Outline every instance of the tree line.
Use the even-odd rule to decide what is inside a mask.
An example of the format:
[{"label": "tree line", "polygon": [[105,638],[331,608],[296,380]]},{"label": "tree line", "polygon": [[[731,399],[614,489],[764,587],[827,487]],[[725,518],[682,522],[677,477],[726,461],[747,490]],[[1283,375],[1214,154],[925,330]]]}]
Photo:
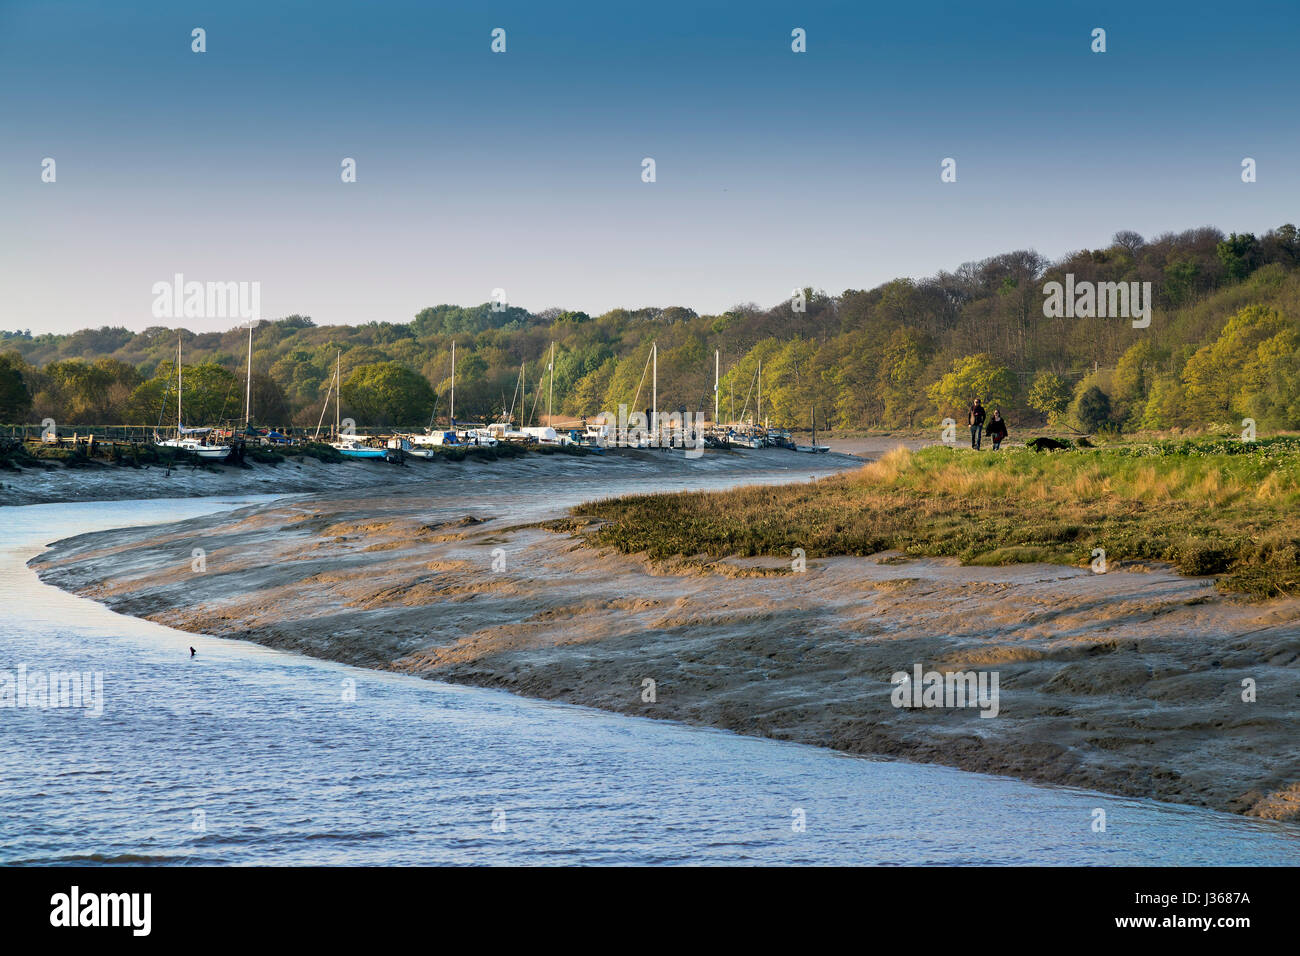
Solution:
[{"label": "tree line", "polygon": [[[685,307],[617,309],[598,316],[556,308],[533,312],[517,307],[439,305],[422,310],[410,322],[321,327],[301,314],[260,323],[254,331],[252,418],[268,426],[315,426],[339,361],[343,415],[363,427],[415,427],[446,420],[450,408],[451,346],[456,343],[456,418],[486,421],[511,412],[516,421],[539,420],[552,394],[556,416],[574,419],[651,404],[647,365],[651,343],[657,343],[659,408],[713,412],[715,348],[721,353],[720,412],[723,420],[755,419],[761,396],[762,414],[775,425],[845,428],[915,428],[959,416],[973,395],[1001,409],[1012,424],[1050,424],[1090,430],[1187,427],[1253,418],[1264,428],[1300,428],[1300,237],[1290,223],[1260,236],[1201,228],[1149,239],[1121,230],[1105,249],[1083,250],[1050,262],[1030,249],[1004,253],[923,279],[900,278],[873,288],[831,295],[810,287],[771,307],[742,303],[720,314],[702,315]],[[183,343],[186,423],[242,421],[247,330],[128,329],[103,327],[64,335],[0,332],[0,421],[164,425],[173,406],[176,340]],[[1079,282],[1151,282],[1155,315],[1149,328],[1136,329],[1125,319],[1045,317],[1043,286],[1071,274]]]}]

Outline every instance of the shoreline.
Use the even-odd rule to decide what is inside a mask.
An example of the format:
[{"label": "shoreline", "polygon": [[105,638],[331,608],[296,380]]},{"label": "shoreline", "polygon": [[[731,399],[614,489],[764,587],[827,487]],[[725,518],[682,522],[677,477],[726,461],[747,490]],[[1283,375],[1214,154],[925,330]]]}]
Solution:
[{"label": "shoreline", "polygon": [[[682,460],[681,450],[608,449],[605,454],[572,455],[554,451],[493,458],[468,455],[461,460],[409,458],[401,465],[379,460],[351,460],[325,462],[307,456],[273,465],[248,461],[244,466],[221,464],[167,466],[147,464],[138,468],[98,463],[77,468],[59,464],[0,471],[0,507],[85,501],[199,497],[260,493],[283,494],[339,493],[370,488],[413,486],[434,481],[488,475],[509,475],[515,463],[526,465],[549,461],[578,460],[619,473],[623,463]],[[713,460],[743,461],[736,452],[705,452]],[[828,457],[846,467],[854,463],[844,454],[825,456],[799,455],[801,459]]]},{"label": "shoreline", "polygon": [[[187,631],[240,639],[338,661],[569,703],[874,755],[1286,820],[1300,819],[1300,750],[1292,730],[1300,677],[1294,664],[1300,601],[1246,604],[1215,593],[1210,579],[1185,577],[1153,565],[1104,574],[1055,565],[964,567],[949,559],[910,559],[894,554],[809,560],[804,574],[775,559],[650,560],[594,547],[534,524],[562,514],[567,504],[546,493],[585,480],[601,494],[629,494],[637,481],[665,479],[670,465],[628,461],[610,470],[574,459],[563,469],[516,461],[492,479],[535,486],[504,514],[491,480],[483,491],[392,487],[377,496],[320,495],[247,508],[173,525],[94,533],[60,541],[31,563],[42,580],[132,615]],[[893,708],[889,675],[914,665],[995,669],[1001,673],[1001,716],[982,720],[977,710]],[[763,451],[734,462],[746,478],[786,482],[806,476],[807,455],[782,463]],[[1258,681],[1259,702],[1239,703],[1237,686],[1245,676]],[[188,557],[195,546],[206,549],[208,573],[190,574]],[[646,680],[655,681],[655,701],[642,700]]]}]

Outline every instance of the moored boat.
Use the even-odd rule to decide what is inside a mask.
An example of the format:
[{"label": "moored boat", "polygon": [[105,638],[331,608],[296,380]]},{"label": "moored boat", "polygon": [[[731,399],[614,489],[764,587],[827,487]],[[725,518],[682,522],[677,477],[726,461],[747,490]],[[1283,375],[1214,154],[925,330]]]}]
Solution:
[{"label": "moored boat", "polygon": [[498,443],[496,438],[488,428],[477,426],[463,427],[457,431],[456,436],[460,444],[485,447],[495,447]]},{"label": "moored boat", "polygon": [[766,444],[772,447],[778,447],[790,450],[794,450],[796,446],[789,432],[783,429],[771,429],[767,431],[766,440]]},{"label": "moored boat", "polygon": [[455,431],[434,431],[424,434],[407,436],[401,440],[404,442],[403,451],[413,456],[427,459],[435,457],[439,454],[437,448],[443,446],[459,446],[461,443]]},{"label": "moored boat", "polygon": [[217,443],[209,443],[206,436],[211,432],[211,428],[184,428],[182,421],[183,391],[182,370],[181,341],[178,335],[177,382],[177,432],[175,438],[165,439],[155,438],[154,444],[160,447],[172,448],[195,455],[203,460],[215,461],[228,459],[232,450],[230,445]]},{"label": "moored boat", "polygon": [[[207,444],[204,440],[197,438],[181,437],[155,441],[156,446],[173,448],[193,454],[204,460],[225,460],[231,454],[231,446],[223,444]],[[183,429],[187,432],[197,432],[206,433],[209,429]]]},{"label": "moored boat", "polygon": [[355,438],[346,438],[329,444],[346,457],[361,459],[382,459],[386,457],[387,449],[368,446]]}]

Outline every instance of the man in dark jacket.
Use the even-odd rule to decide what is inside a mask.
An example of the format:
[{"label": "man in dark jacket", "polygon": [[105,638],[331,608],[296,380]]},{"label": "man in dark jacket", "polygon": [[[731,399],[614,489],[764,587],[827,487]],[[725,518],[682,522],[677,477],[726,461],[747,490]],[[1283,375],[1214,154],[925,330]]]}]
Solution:
[{"label": "man in dark jacket", "polygon": [[976,450],[980,450],[983,428],[986,416],[986,412],[979,398],[975,397],[968,411],[968,421],[971,431],[971,447]]}]

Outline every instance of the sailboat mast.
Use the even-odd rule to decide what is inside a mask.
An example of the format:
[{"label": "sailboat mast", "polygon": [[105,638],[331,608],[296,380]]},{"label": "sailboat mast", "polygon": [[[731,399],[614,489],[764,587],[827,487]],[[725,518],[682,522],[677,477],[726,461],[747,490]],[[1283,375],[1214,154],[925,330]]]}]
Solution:
[{"label": "sailboat mast", "polygon": [[335,387],[336,406],[335,441],[339,441],[340,421],[341,385],[340,379],[341,359],[341,349],[336,351],[336,364]]},{"label": "sailboat mast", "polygon": [[652,389],[652,421],[651,426],[657,445],[658,441],[657,376],[657,341],[652,343],[652,356],[653,366]]},{"label": "sailboat mast", "polygon": [[554,355],[555,343],[551,342],[551,353],[549,367],[548,398],[547,419],[548,427],[551,423],[552,419],[553,386],[554,370]]},{"label": "sailboat mast", "polygon": [[182,367],[181,350],[181,338],[178,334],[178,353],[177,368],[178,390],[177,415],[178,415],[177,438],[181,438],[182,432],[182,384],[181,371]]},{"label": "sailboat mast", "polygon": [[313,441],[318,440],[320,429],[323,423],[324,417],[327,412],[329,399],[333,384],[332,379],[329,390],[328,388],[325,400],[322,406],[322,410],[318,420],[318,425],[313,436]]},{"label": "sailboat mast", "polygon": [[451,428],[455,428],[454,411],[455,387],[455,341],[453,340],[451,346],[451,390],[450,413],[449,419]]},{"label": "sailboat mast", "polygon": [[251,379],[252,345],[253,327],[252,320],[250,320],[248,350],[246,389],[245,422],[246,430],[250,422],[251,410]]},{"label": "sailboat mast", "polygon": [[761,387],[762,383],[761,376],[761,357],[758,361],[757,380],[757,422],[762,423]]},{"label": "sailboat mast", "polygon": [[714,395],[715,399],[714,420],[714,425],[718,425],[719,411],[719,386],[720,350],[715,349],[715,378]]}]

